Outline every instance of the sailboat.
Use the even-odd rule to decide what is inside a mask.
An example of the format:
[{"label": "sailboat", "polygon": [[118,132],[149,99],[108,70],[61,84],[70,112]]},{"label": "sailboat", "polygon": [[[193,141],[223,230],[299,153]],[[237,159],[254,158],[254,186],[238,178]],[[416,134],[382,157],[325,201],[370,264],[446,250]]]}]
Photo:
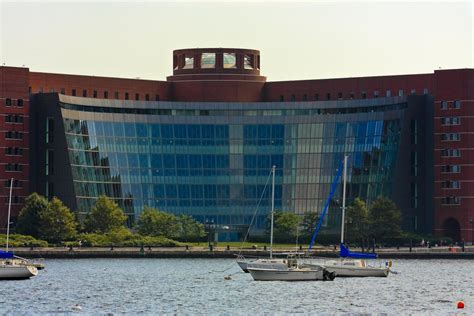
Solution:
[{"label": "sailboat", "polygon": [[344,158],[343,181],[342,217],[340,251],[340,259],[336,260],[328,260],[322,265],[329,271],[335,273],[337,277],[387,277],[390,272],[391,261],[387,262],[383,265],[382,264],[374,265],[374,262],[366,259],[376,259],[377,255],[374,253],[352,253],[344,243],[344,231],[346,203],[347,161],[348,157],[347,154]]},{"label": "sailboat", "polygon": [[272,168],[272,199],[271,216],[270,239],[270,259],[259,259],[249,262],[244,266],[241,261],[238,261],[239,265],[244,271],[247,270],[256,281],[301,281],[334,280],[335,274],[330,272],[321,265],[311,264],[305,264],[298,261],[296,257],[290,255],[285,259],[273,259],[273,237],[274,215],[275,171],[275,165]]},{"label": "sailboat", "polygon": [[276,166],[272,166],[272,172],[271,170],[272,178],[272,197],[271,214],[270,237],[270,249],[269,258],[261,258],[252,260],[248,260],[242,256],[238,256],[237,263],[239,266],[245,273],[249,273],[248,266],[255,268],[285,269],[286,269],[288,264],[286,259],[277,258],[273,258],[273,239],[274,217],[274,203],[275,181],[275,172]]},{"label": "sailboat", "polygon": [[13,177],[10,183],[10,190],[7,223],[6,246],[6,251],[0,251],[0,280],[10,280],[27,279],[37,275],[38,271],[36,267],[25,259],[14,256],[12,252],[9,252],[9,233],[10,221],[11,203],[12,193]]}]

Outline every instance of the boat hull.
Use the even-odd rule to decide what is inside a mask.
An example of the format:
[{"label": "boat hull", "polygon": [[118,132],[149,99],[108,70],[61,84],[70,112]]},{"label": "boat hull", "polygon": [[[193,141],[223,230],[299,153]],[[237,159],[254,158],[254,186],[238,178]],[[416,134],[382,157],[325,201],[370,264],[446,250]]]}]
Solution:
[{"label": "boat hull", "polygon": [[334,272],[337,277],[387,277],[390,271],[388,268],[357,267],[335,266],[325,266],[326,269],[331,272]]},{"label": "boat hull", "polygon": [[34,266],[26,265],[10,265],[12,266],[5,265],[1,265],[0,268],[0,280],[16,280],[27,279],[35,276],[38,274],[38,270]]},{"label": "boat hull", "polygon": [[325,274],[325,270],[323,269],[313,270],[315,269],[298,269],[290,270],[292,269],[284,270],[267,269],[255,268],[249,267],[248,269],[254,280],[259,281],[319,281],[330,280]]}]

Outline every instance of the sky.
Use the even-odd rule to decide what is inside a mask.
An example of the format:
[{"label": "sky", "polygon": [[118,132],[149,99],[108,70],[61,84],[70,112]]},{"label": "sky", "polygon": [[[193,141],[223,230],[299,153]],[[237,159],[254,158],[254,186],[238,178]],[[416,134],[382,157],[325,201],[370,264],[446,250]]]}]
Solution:
[{"label": "sky", "polygon": [[0,1],[0,64],[29,67],[30,71],[163,80],[172,73],[172,50],[199,47],[230,47],[258,49],[261,53],[261,73],[269,81],[315,79],[415,73],[430,73],[437,69],[474,68],[473,37],[473,2],[437,1],[408,2],[296,1],[183,1],[54,1]]}]

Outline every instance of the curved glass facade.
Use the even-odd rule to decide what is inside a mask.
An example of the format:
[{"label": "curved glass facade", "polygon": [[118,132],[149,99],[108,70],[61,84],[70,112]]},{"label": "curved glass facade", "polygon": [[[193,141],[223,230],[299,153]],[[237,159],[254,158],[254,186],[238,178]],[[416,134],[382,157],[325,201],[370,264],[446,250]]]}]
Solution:
[{"label": "curved glass facade", "polygon": [[[249,224],[259,199],[263,196],[256,225],[257,229],[265,229],[265,220],[270,208],[270,186],[263,192],[272,165],[276,166],[275,208],[302,214],[306,212],[321,211],[338,166],[345,153],[350,155],[348,186],[349,198],[360,197],[369,201],[380,195],[390,196],[395,163],[400,143],[401,121],[407,104],[404,98],[388,98],[363,101],[280,103],[225,103],[129,102],[84,104],[60,103],[77,203],[78,212],[88,212],[98,196],[104,194],[116,200],[127,213],[136,217],[146,205],[177,214],[189,214],[201,221],[212,220],[215,224],[228,226],[234,232]],[[338,207],[339,192],[332,207]]]}]

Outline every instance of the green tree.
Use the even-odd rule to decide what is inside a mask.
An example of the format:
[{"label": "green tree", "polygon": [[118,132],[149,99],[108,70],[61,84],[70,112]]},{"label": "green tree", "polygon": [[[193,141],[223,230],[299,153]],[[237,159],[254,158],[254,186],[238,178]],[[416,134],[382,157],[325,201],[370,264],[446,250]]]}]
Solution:
[{"label": "green tree", "polygon": [[[274,218],[274,240],[282,242],[293,242],[296,237],[297,232],[299,224],[299,218],[296,214],[289,212],[275,211]],[[270,231],[271,219],[270,220],[271,213],[268,219],[268,231]]]},{"label": "green tree", "polygon": [[76,234],[76,222],[73,213],[58,199],[55,197],[48,203],[48,207],[40,213],[39,230],[40,238],[50,242],[56,243],[59,242],[72,239]]},{"label": "green tree", "polygon": [[127,217],[124,213],[122,209],[112,200],[105,196],[100,196],[97,200],[95,204],[90,213],[87,217],[85,223],[85,229],[89,232],[106,233],[114,229],[122,227],[127,219]]},{"label": "green tree", "polygon": [[188,215],[184,215],[177,216],[178,232],[178,238],[183,241],[187,242],[189,240],[196,240],[205,236],[206,234],[203,224],[198,222]]},{"label": "green tree", "polygon": [[310,239],[314,232],[316,228],[319,221],[320,215],[319,213],[312,211],[314,212],[305,212],[302,222],[302,234],[306,239]]},{"label": "green tree", "polygon": [[368,211],[366,207],[365,202],[359,198],[356,198],[350,205],[347,209],[346,216],[346,236],[345,240],[353,242],[358,242],[369,235],[369,230]]},{"label": "green tree", "polygon": [[377,240],[381,241],[383,240],[400,237],[402,232],[401,227],[401,211],[397,207],[394,202],[389,199],[385,197],[379,197],[371,204],[369,212],[369,223],[371,235]]},{"label": "green tree", "polygon": [[18,217],[16,228],[18,233],[26,235],[30,235],[36,238],[40,237],[39,236],[39,227],[40,217],[41,213],[45,211],[48,206],[48,202],[46,198],[36,193],[31,193],[25,200],[25,204],[20,213]]},{"label": "green tree", "polygon": [[145,207],[139,218],[138,223],[138,232],[143,235],[154,236],[163,236],[168,238],[172,238],[177,236],[178,232],[178,222],[176,216],[165,212],[159,211],[153,208]]}]

